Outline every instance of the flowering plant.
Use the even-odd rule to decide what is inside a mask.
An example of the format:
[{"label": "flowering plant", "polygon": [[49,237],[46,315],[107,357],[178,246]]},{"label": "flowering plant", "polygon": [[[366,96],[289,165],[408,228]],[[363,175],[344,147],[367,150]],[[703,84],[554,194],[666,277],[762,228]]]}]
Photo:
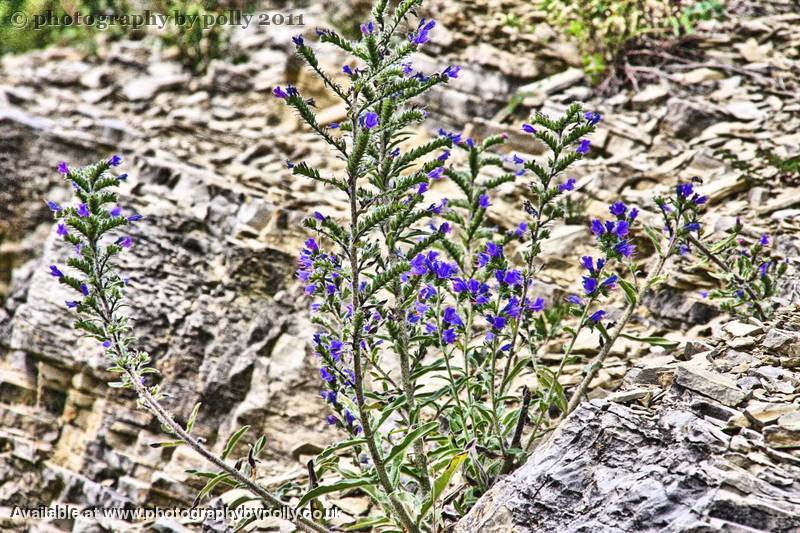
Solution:
[{"label": "flowering plant", "polygon": [[[253,493],[233,503],[232,508],[252,499],[259,500],[269,507],[291,509],[282,501],[253,480],[256,474],[256,458],[265,445],[265,438],[260,438],[251,446],[246,457],[241,457],[232,465],[226,462],[249,427],[242,427],[228,439],[222,453],[218,455],[209,450],[200,439],[191,434],[201,406],[197,404],[183,427],[159,402],[164,397],[158,385],[148,385],[147,376],[158,372],[149,365],[150,356],[138,348],[129,317],[125,314],[124,292],[128,281],[120,275],[114,259],[135,243],[129,235],[116,235],[117,231],[141,220],[143,215],[131,212],[120,206],[116,187],[128,178],[126,173],[113,174],[112,170],[123,162],[117,154],[109,159],[85,167],[70,168],[65,161],[58,165],[58,171],[72,186],[77,205],[62,206],[52,201],[46,202],[57,221],[57,235],[74,247],[74,252],[65,263],[75,274],[65,273],[59,265],[49,265],[50,274],[75,292],[75,299],[66,300],[64,305],[78,316],[74,328],[100,343],[111,365],[107,370],[120,375],[119,381],[109,383],[109,387],[133,389],[137,393],[140,406],[151,412],[160,422],[164,431],[172,436],[174,440],[151,444],[155,447],[189,446],[219,469],[214,472],[194,472],[207,482],[197,496],[196,504],[219,486],[242,487]],[[299,515],[295,523],[302,531],[323,532],[327,529]],[[237,527],[242,528],[257,517],[249,515]]]},{"label": "flowering plant", "polygon": [[[66,265],[79,273],[72,277],[53,264],[50,273],[82,296],[65,304],[80,317],[74,326],[100,342],[120,379],[111,386],[132,389],[174,439],[156,446],[188,445],[216,467],[216,471],[195,473],[207,480],[195,503],[224,486],[246,488],[251,494],[230,506],[253,500],[284,509],[323,505],[326,494],[359,489],[376,503],[377,512],[351,526],[389,531],[433,532],[464,513],[495,481],[518,466],[555,424],[548,415],[554,410],[564,416],[576,408],[619,337],[669,346],[665,338],[633,336],[625,330],[646,292],[662,282],[668,259],[696,248],[712,261],[728,247],[709,249],[700,241],[699,213],[707,200],[689,183],[679,184],[669,197],[657,197],[649,225],[641,223],[648,213],[619,201],[610,204],[607,217],[589,223],[597,253],[579,258],[583,272],[577,291],[564,302],[547,302],[534,291],[543,245],[570,206],[570,196],[580,186],[566,171],[591,150],[590,137],[601,117],[574,104],[557,120],[537,112],[521,130],[547,150],[541,159],[496,155],[505,136],[491,136],[481,141],[441,129],[437,137],[419,144],[408,143],[410,129],[428,118],[417,100],[429,90],[460,76],[460,66],[449,66],[436,73],[417,72],[408,57],[427,42],[437,23],[422,18],[405,36],[400,34],[421,0],[403,0],[389,15],[386,0],[378,0],[357,41],[348,40],[330,30],[317,29],[318,40],[343,50],[351,58],[341,69],[347,80],[345,87],[321,67],[314,50],[301,35],[293,38],[297,52],[347,110],[342,123],[319,123],[313,104],[295,86],[275,87],[272,94],[286,103],[345,162],[341,176],[326,174],[304,162],[286,162],[294,175],[316,180],[347,199],[347,214],[339,219],[315,211],[303,223],[315,236],[306,240],[298,261],[298,276],[310,298],[322,399],[331,409],[325,419],[345,435],[309,464],[310,489],[292,506],[257,483],[256,457],[265,444],[263,437],[232,465],[227,462],[248,426],[234,432],[219,455],[191,434],[199,404],[183,426],[161,405],[158,385],[148,385],[149,356],[139,349],[124,307],[125,280],[119,274],[113,258],[134,244],[131,237],[114,233],[143,217],[119,206],[114,187],[127,176],[111,171],[122,162],[118,156],[84,168],[58,167],[75,191],[77,206],[49,205],[59,222],[57,233],[77,249]],[[569,398],[560,382],[566,364],[578,360],[572,350],[584,329],[599,334],[598,352]],[[492,207],[503,184],[525,180],[519,220],[510,232],[501,232],[492,221]],[[734,274],[752,282],[755,270],[766,275],[781,269],[763,260],[763,241],[749,251]],[[541,361],[540,348],[553,339],[566,339],[557,369],[551,370]],[[650,265],[638,264],[634,238],[642,234],[651,239],[657,254]],[[458,189],[452,197],[427,200],[436,181],[450,179]],[[775,289],[761,278],[760,290],[748,294],[753,308]],[[322,525],[298,517],[295,524],[304,531],[327,531]],[[621,314],[610,308],[619,292],[625,304]]]}]

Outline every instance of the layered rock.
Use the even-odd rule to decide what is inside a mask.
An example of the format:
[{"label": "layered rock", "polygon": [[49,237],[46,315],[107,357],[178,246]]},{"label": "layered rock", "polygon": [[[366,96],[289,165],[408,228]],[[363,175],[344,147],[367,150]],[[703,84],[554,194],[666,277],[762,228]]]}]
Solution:
[{"label": "layered rock", "polygon": [[690,532],[735,531],[793,532],[800,528],[800,379],[794,347],[800,344],[800,324],[795,313],[791,322],[780,320],[763,335],[760,326],[733,322],[712,349],[689,356],[688,361],[662,357],[659,361],[644,361],[627,375],[627,385],[609,397],[584,403],[534,452],[528,463],[493,487],[459,523],[456,532],[651,532]]}]

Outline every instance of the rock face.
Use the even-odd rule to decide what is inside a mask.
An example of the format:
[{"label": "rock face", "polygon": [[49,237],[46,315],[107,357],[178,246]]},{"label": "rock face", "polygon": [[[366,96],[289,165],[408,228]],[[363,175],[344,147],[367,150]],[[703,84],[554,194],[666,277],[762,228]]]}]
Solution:
[{"label": "rock face", "polygon": [[[769,330],[747,354],[732,355],[722,341],[716,349],[696,356],[689,363],[662,363],[661,375],[676,378],[665,389],[654,384],[645,396],[641,387],[582,404],[532,456],[526,464],[492,488],[456,527],[457,533],[544,532],[690,532],[735,531],[793,532],[800,528],[800,429],[798,422],[800,373],[771,365],[780,354],[771,349],[775,336],[789,336],[796,345],[800,340],[797,323],[791,331]],[[774,382],[778,378],[788,385],[784,393],[776,389]],[[744,401],[750,394],[759,399]]]}]

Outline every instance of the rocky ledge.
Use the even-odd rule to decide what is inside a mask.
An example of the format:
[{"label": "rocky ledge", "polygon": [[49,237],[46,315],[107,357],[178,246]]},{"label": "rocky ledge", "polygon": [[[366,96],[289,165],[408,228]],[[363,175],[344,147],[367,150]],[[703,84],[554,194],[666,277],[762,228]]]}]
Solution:
[{"label": "rocky ledge", "polygon": [[796,315],[777,320],[769,326],[735,321],[724,325],[712,343],[688,343],[680,357],[662,355],[644,360],[626,374],[624,387],[609,397],[586,402],[567,418],[524,466],[495,486],[457,526],[456,532],[646,532],[751,532],[755,531],[792,532],[800,530],[800,321]]}]

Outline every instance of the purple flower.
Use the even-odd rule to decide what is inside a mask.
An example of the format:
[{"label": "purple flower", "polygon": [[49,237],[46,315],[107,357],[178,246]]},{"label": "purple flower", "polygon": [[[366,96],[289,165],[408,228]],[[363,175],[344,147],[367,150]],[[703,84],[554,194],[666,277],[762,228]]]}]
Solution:
[{"label": "purple flower", "polygon": [[118,175],[116,179],[119,181],[126,181],[128,177],[128,175],[127,173],[123,173],[123,174]]},{"label": "purple flower", "polygon": [[597,236],[599,236],[606,232],[601,222],[597,219],[593,219],[591,222],[591,232]]},{"label": "purple flower", "polygon": [[765,246],[769,245],[770,241],[769,240],[769,236],[766,234],[762,234],[759,240],[759,244],[763,246]]},{"label": "purple flower", "polygon": [[620,217],[624,216],[625,212],[626,212],[627,208],[623,202],[618,201],[609,206],[609,210],[611,214]]},{"label": "purple flower", "polygon": [[559,185],[558,188],[559,192],[571,191],[574,190],[575,185],[577,180],[573,178],[569,178],[566,182]]},{"label": "purple flower", "polygon": [[685,225],[684,228],[685,229],[690,232],[695,231],[693,232],[698,232],[700,228],[700,224],[696,222],[692,222]]},{"label": "purple flower", "polygon": [[131,222],[135,222],[140,220],[144,218],[143,215],[139,214],[135,214],[128,217],[127,218],[128,221]]},{"label": "purple flower", "polygon": [[594,274],[595,271],[593,258],[590,256],[582,256],[581,261],[582,266],[587,269],[590,273]]},{"label": "purple flower", "polygon": [[105,340],[102,344],[103,347],[106,348],[110,348],[112,344],[110,340]]},{"label": "purple flower", "polygon": [[304,243],[305,247],[312,252],[318,252],[319,250],[318,244],[316,243],[315,239],[311,238],[308,238]]},{"label": "purple flower", "polygon": [[65,237],[69,235],[69,233],[65,225],[66,224],[60,223],[57,227],[57,234],[60,236]]},{"label": "purple flower", "polygon": [[439,166],[430,171],[427,175],[429,177],[436,180],[441,179],[444,171],[443,167]]},{"label": "purple flower", "polygon": [[413,70],[412,63],[409,61],[401,63],[402,69],[403,74],[407,76],[413,74]]},{"label": "purple flower", "polygon": [[326,421],[328,425],[336,425],[339,421],[337,417],[331,414],[326,417]]},{"label": "purple flower", "polygon": [[479,204],[481,208],[486,209],[491,205],[489,196],[485,194],[481,194],[479,198]]},{"label": "purple flower", "polygon": [[420,290],[419,294],[419,298],[424,301],[436,295],[438,290],[432,285],[428,284]]},{"label": "purple flower", "polygon": [[686,244],[681,244],[679,247],[679,255],[684,256],[689,253],[690,249],[689,248]]},{"label": "purple flower", "polygon": [[133,243],[132,238],[129,236],[125,236],[118,239],[117,240],[117,244],[123,248],[127,248],[126,249],[131,247]]},{"label": "purple flower", "polygon": [[532,125],[528,123],[524,123],[522,126],[522,131],[526,133],[532,134],[536,134],[536,130],[533,125]]},{"label": "purple flower", "polygon": [[110,216],[112,217],[116,217],[120,216],[122,212],[122,208],[120,206],[116,206],[109,211]]},{"label": "purple flower", "polygon": [[625,257],[629,257],[633,254],[635,250],[635,246],[631,245],[627,240],[622,240],[614,246],[614,250],[620,254]]},{"label": "purple flower", "polygon": [[354,76],[354,72],[352,68],[348,65],[344,65],[342,69],[343,73],[344,73],[350,77],[352,77]]},{"label": "purple flower", "polygon": [[527,230],[529,225],[525,222],[521,222],[518,226],[514,231],[514,233],[518,238],[522,238]]},{"label": "purple flower", "polygon": [[486,245],[486,253],[491,257],[495,258],[502,257],[503,253],[503,247],[497,244],[492,241],[488,241]]},{"label": "purple flower", "polygon": [[438,136],[448,137],[455,145],[461,142],[461,133],[449,132],[442,128],[438,129]]},{"label": "purple flower", "polygon": [[428,184],[427,182],[423,182],[418,185],[417,194],[418,195],[423,195],[428,189]]},{"label": "purple flower", "polygon": [[629,222],[633,223],[637,217],[639,213],[638,209],[634,207],[630,211],[628,216]]},{"label": "purple flower", "polygon": [[522,279],[521,274],[518,270],[511,270],[507,271],[499,270],[495,273],[498,282],[510,285],[518,285],[522,283]]},{"label": "purple flower", "polygon": [[301,35],[297,35],[292,37],[292,40],[296,46],[296,47],[301,48],[304,44],[304,40],[302,36]]},{"label": "purple flower", "polygon": [[452,287],[454,292],[458,294],[468,290],[467,282],[462,278],[454,278],[452,281]]},{"label": "purple flower", "polygon": [[88,217],[90,216],[90,212],[86,204],[82,203],[81,203],[78,208],[77,213],[80,217]]},{"label": "purple flower", "polygon": [[289,96],[288,95],[280,86],[276,86],[272,91],[274,96],[281,99],[285,99]]},{"label": "purple flower", "polygon": [[461,318],[453,307],[447,307],[444,312],[442,320],[445,324],[460,326],[465,326]]},{"label": "purple flower", "polygon": [[585,112],[584,117],[591,125],[595,125],[601,120],[601,116],[599,113],[595,112]]},{"label": "purple flower", "polygon": [[544,298],[538,296],[533,302],[529,302],[526,306],[526,310],[533,312],[538,312],[544,310],[545,306]]},{"label": "purple flower", "polygon": [[422,18],[420,22],[418,28],[416,35],[411,35],[411,41],[415,44],[419,45],[423,44],[429,40],[429,32],[433,29],[436,24],[434,20],[431,20],[426,23],[426,19]]},{"label": "purple flower", "polygon": [[499,316],[496,317],[488,316],[486,317],[493,329],[498,330],[502,330],[505,326],[507,321],[505,317]]},{"label": "purple flower", "polygon": [[697,205],[701,205],[706,203],[708,201],[708,197],[704,195],[703,196],[697,195],[695,192],[695,194],[692,198],[693,202]]},{"label": "purple flower", "polygon": [[374,22],[370,21],[370,22],[366,24],[362,23],[360,26],[360,30],[362,34],[371,34],[374,30]]},{"label": "purple flower", "polygon": [[677,193],[680,197],[685,198],[691,195],[693,191],[693,185],[690,183],[681,184],[677,185],[676,189]]},{"label": "purple flower", "polygon": [[448,222],[444,222],[439,226],[438,231],[439,233],[448,234],[449,234],[452,228]]},{"label": "purple flower", "polygon": [[629,230],[629,223],[625,220],[620,220],[617,222],[615,234],[619,237],[624,237],[628,234]]},{"label": "purple flower", "polygon": [[582,284],[586,295],[590,295],[594,293],[597,288],[597,281],[595,278],[588,276],[583,276],[583,280]]},{"label": "purple flower", "polygon": [[75,301],[65,301],[65,304],[67,308],[74,308],[78,306],[79,302]]},{"label": "purple flower", "polygon": [[618,275],[611,275],[602,282],[601,286],[609,290],[614,290],[616,287],[616,283],[618,279]]},{"label": "purple flower", "polygon": [[506,315],[511,318],[519,318],[521,313],[521,309],[519,305],[519,298],[512,296],[509,300],[506,306],[503,308],[502,313]]},{"label": "purple flower", "polygon": [[449,150],[444,150],[437,158],[437,160],[441,161],[445,161],[450,157],[451,151]]},{"label": "purple flower", "polygon": [[378,115],[373,112],[368,112],[363,120],[363,124],[366,129],[371,129],[378,125],[379,119]]},{"label": "purple flower", "polygon": [[65,175],[69,173],[69,169],[67,164],[65,161],[61,161],[58,165],[57,167],[57,171],[62,174]]},{"label": "purple flower", "polygon": [[80,291],[84,296],[88,296],[89,294],[89,289],[87,285],[85,283],[81,283],[79,286]]},{"label": "purple flower", "polygon": [[591,145],[591,141],[587,139],[582,139],[579,144],[578,148],[576,149],[577,153],[584,155],[589,151]]},{"label": "purple flower", "polygon": [[588,319],[591,321],[596,323],[600,321],[605,316],[606,312],[603,310],[599,310],[590,315]]},{"label": "purple flower", "polygon": [[710,293],[706,290],[700,290],[699,292],[700,296],[704,299],[708,298],[709,294]]},{"label": "purple flower", "polygon": [[567,297],[567,301],[572,304],[576,305],[580,305],[583,303],[581,299],[576,295],[571,295]]},{"label": "purple flower", "polygon": [[64,274],[59,269],[56,265],[51,265],[50,268],[50,274],[55,277],[60,278],[64,277]]},{"label": "purple flower", "polygon": [[769,266],[769,262],[763,262],[759,267],[760,277],[764,279],[767,275],[767,270]]},{"label": "purple flower", "polygon": [[454,66],[449,66],[444,70],[443,75],[448,77],[451,78],[458,78],[459,73],[461,69],[461,67],[457,65],[452,65]]},{"label": "purple flower", "polygon": [[447,329],[442,332],[442,341],[446,344],[451,344],[455,342],[456,338],[456,334],[454,330],[452,329]]},{"label": "purple flower", "polygon": [[356,418],[349,410],[345,409],[345,420],[348,426],[352,426],[356,419]]},{"label": "purple flower", "polygon": [[328,368],[324,367],[320,367],[320,375],[322,379],[326,382],[332,382],[335,380],[335,376],[330,372]]},{"label": "purple flower", "polygon": [[112,158],[107,161],[108,165],[112,167],[115,167],[120,165],[122,161],[121,157],[118,155],[113,155]]},{"label": "purple flower", "polygon": [[58,212],[62,210],[62,208],[56,203],[52,201],[47,201],[47,205],[50,210],[54,212]]}]

